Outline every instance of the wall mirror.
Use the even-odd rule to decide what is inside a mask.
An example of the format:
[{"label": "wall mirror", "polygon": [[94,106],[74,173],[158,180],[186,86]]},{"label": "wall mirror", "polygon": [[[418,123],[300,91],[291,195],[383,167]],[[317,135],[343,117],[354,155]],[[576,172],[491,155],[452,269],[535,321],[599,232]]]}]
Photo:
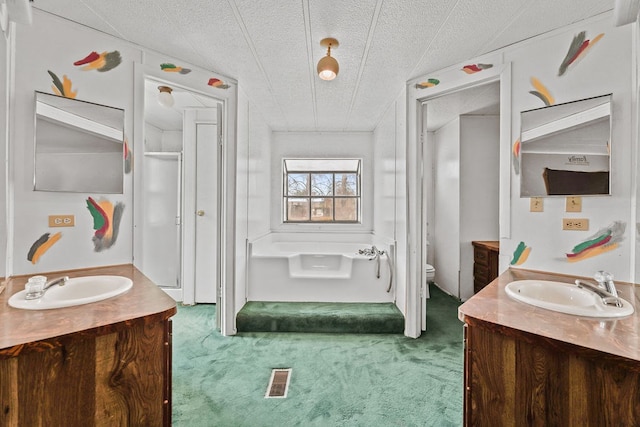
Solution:
[{"label": "wall mirror", "polygon": [[124,110],[116,108],[39,92],[35,93],[34,191],[46,191],[123,194],[124,142]]},{"label": "wall mirror", "polygon": [[521,137],[520,166],[521,178],[520,197],[533,197],[583,195],[610,195],[611,103],[611,95],[605,95],[521,112]]}]

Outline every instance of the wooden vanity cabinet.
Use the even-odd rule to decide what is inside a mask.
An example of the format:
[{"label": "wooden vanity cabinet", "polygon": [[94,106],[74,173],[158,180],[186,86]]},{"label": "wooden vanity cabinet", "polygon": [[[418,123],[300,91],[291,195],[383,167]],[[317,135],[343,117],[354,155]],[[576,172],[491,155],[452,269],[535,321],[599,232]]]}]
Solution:
[{"label": "wooden vanity cabinet", "polygon": [[474,293],[477,293],[492,281],[498,276],[498,271],[499,241],[471,241],[474,249],[474,266],[473,270],[474,284]]},{"label": "wooden vanity cabinet", "polygon": [[465,324],[464,377],[464,426],[483,426],[637,426],[640,419],[640,362],[524,332],[468,317]]},{"label": "wooden vanity cabinet", "polygon": [[0,393],[4,411],[0,417],[0,426],[132,426],[136,425],[171,426],[171,341],[170,337],[171,319],[146,324],[142,322],[116,332],[91,337],[73,336],[43,343],[41,349],[15,357],[0,359],[0,374],[3,389]]},{"label": "wooden vanity cabinet", "polygon": [[71,277],[110,274],[128,277],[134,282],[132,288],[122,295],[85,305],[49,310],[21,310],[10,307],[7,302],[11,295],[23,289],[26,277],[9,279],[6,293],[0,295],[0,324],[3,328],[0,337],[0,426],[14,427],[27,426],[171,426],[171,367],[172,345],[171,317],[176,313],[176,303],[132,265],[124,265],[64,272]]}]

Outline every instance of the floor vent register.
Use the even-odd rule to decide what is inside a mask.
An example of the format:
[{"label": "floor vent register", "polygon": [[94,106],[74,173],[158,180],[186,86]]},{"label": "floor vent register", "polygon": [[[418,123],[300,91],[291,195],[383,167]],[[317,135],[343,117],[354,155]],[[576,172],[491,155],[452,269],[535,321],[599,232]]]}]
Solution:
[{"label": "floor vent register", "polygon": [[290,368],[282,368],[280,369],[273,369],[271,375],[265,398],[286,398],[292,369]]}]

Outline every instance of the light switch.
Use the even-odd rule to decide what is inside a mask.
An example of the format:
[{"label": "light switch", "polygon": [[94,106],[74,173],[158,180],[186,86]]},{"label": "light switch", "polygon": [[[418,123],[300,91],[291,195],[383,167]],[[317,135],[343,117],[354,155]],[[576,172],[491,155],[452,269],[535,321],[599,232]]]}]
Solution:
[{"label": "light switch", "polygon": [[543,202],[544,199],[540,197],[534,197],[530,198],[530,212],[543,212],[544,205]]},{"label": "light switch", "polygon": [[566,212],[581,212],[582,210],[582,198],[578,196],[575,196],[571,197],[567,197],[566,200]]}]

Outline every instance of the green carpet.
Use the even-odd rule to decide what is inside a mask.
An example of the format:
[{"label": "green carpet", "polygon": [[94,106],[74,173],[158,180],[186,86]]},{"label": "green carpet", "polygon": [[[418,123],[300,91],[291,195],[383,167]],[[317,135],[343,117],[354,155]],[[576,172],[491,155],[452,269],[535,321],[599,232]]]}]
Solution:
[{"label": "green carpet", "polygon": [[335,333],[379,333],[383,334],[404,332],[404,316],[393,303],[331,303],[309,302],[260,302],[252,301],[245,304],[236,317],[237,328],[238,332],[312,332]]},{"label": "green carpet", "polygon": [[[180,307],[173,323],[173,425],[178,427],[217,426],[230,427],[329,426],[433,426],[442,427],[462,425],[463,368],[462,325],[456,316],[459,302],[432,286],[428,309],[428,331],[416,340],[396,334],[242,333],[233,337],[222,337],[215,329],[215,306],[207,305]],[[264,399],[272,368],[292,368],[291,382],[286,399]]]}]

